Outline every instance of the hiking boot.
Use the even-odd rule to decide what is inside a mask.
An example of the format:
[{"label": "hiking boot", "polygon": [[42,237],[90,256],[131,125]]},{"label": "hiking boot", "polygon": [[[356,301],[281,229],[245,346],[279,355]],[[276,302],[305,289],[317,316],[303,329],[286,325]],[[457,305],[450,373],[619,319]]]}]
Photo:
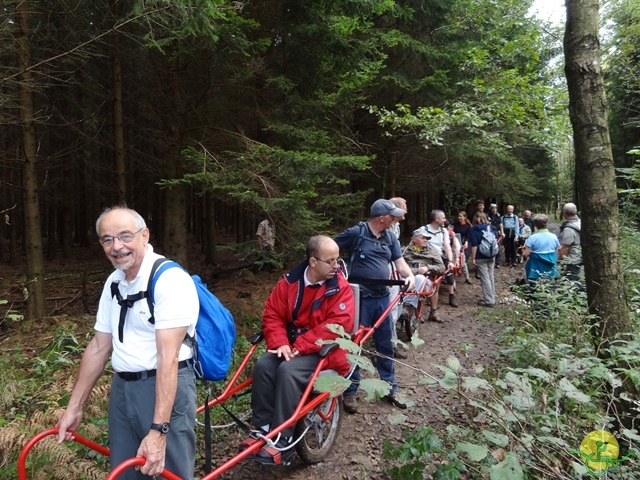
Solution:
[{"label": "hiking boot", "polygon": [[355,395],[343,395],[343,404],[344,408],[347,413],[353,414],[357,413],[358,409],[357,401]]},{"label": "hiking boot", "polygon": [[456,301],[455,294],[449,294],[449,305],[456,308],[458,307],[458,303]]},{"label": "hiking boot", "polygon": [[436,310],[431,310],[427,320],[430,321],[432,321],[438,323],[444,323],[444,322],[438,315]]},{"label": "hiking boot", "polygon": [[390,394],[386,395],[381,399],[391,404],[400,409],[405,409],[407,408],[407,404],[402,402],[395,397],[395,394]]},{"label": "hiking boot", "polygon": [[402,359],[406,359],[408,358],[407,354],[402,351],[401,350],[401,349],[396,347],[394,350],[394,358]]}]

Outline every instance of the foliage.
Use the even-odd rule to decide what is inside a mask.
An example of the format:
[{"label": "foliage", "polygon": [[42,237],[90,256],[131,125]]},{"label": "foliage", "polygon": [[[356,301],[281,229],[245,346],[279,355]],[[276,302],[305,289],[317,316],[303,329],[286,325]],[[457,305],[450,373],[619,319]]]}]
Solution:
[{"label": "foliage", "polygon": [[640,100],[639,92],[640,84],[639,80],[640,68],[638,61],[638,49],[640,33],[640,17],[637,0],[616,0],[605,3],[606,35],[603,35],[604,45],[606,53],[604,62],[610,115],[609,122],[614,157],[616,165],[622,168],[634,166],[634,159],[631,150],[640,146],[640,135],[638,135],[638,123],[637,112]]},{"label": "foliage", "polygon": [[[540,283],[527,289],[517,289],[508,309],[502,309],[498,315],[509,323],[501,336],[500,362],[488,369],[478,365],[465,370],[456,357],[450,356],[446,364],[436,366],[444,374],[439,380],[425,375],[425,383],[450,391],[463,402],[471,422],[452,421],[443,440],[421,429],[406,433],[405,445],[395,446],[387,441],[385,450],[394,463],[387,471],[394,478],[420,478],[430,454],[438,454],[437,466],[447,465],[454,470],[473,472],[472,478],[513,479],[536,478],[576,478],[588,473],[578,447],[586,434],[594,430],[605,430],[614,434],[621,446],[620,458],[625,460],[608,468],[609,474],[631,479],[639,479],[640,434],[632,425],[638,400],[625,393],[620,400],[618,393],[623,382],[629,381],[638,386],[640,382],[637,370],[640,365],[640,336],[615,340],[606,355],[599,355],[601,346],[593,344],[591,328],[595,320],[588,315],[585,295],[575,284],[561,281],[553,283]],[[628,285],[633,311],[638,311],[640,279],[637,274]],[[628,262],[635,257],[636,242],[629,242],[638,232],[625,231],[626,241],[635,251],[626,250]]]},{"label": "foliage", "polygon": [[[30,355],[34,345],[28,349],[20,344],[0,351],[0,382],[3,386],[0,396],[0,478],[15,478],[17,456],[29,437],[55,425],[66,406],[75,378],[73,373],[90,338],[88,334],[81,338],[76,335],[77,326],[70,322],[56,327],[49,338],[51,342],[42,348],[37,355]],[[108,459],[78,444],[72,443],[57,444],[54,440],[41,441],[29,454],[27,468],[29,478],[65,479],[72,478],[87,480],[104,479],[108,466]],[[77,431],[82,435],[102,445],[107,445],[107,414],[110,385],[109,375],[103,375],[93,391],[91,400],[85,405],[84,419]],[[229,434],[229,428],[235,425],[221,408],[215,407],[211,410],[212,436],[214,442],[224,442]],[[246,418],[250,408],[250,396],[239,396],[235,402],[228,402],[227,407],[241,418]],[[238,335],[231,369],[236,369],[250,346],[244,336]],[[223,382],[209,382],[213,396],[220,392]],[[198,390],[198,400],[203,403],[207,395],[203,388]],[[197,451],[202,453],[204,446],[198,445]],[[256,354],[265,351],[262,345]],[[256,324],[248,327],[255,330]],[[250,364],[246,372],[252,370]]]},{"label": "foliage", "polygon": [[[441,178],[467,190],[475,190],[478,197],[498,196],[531,204],[540,203],[556,193],[554,154],[569,130],[563,106],[567,98],[555,95],[550,70],[545,69],[543,62],[558,41],[544,37],[542,27],[526,17],[526,4],[514,1],[501,2],[479,1],[475,2],[452,2],[442,22],[449,27],[438,32],[439,40],[455,47],[455,61],[445,57],[438,60],[447,64],[447,76],[439,78],[441,84],[448,84],[453,94],[441,99],[429,99],[429,94],[413,103],[375,104],[369,109],[389,137],[413,136],[425,149],[420,156],[421,162],[426,157],[430,167],[424,174]],[[522,156],[529,149],[540,149],[535,163],[526,161]],[[484,180],[480,186],[477,181],[478,176]]]},{"label": "foliage", "polygon": [[190,148],[184,152],[187,159],[191,162],[194,173],[186,174],[182,180],[164,181],[161,185],[170,185],[178,183],[188,183],[196,186],[202,191],[209,191],[223,199],[239,202],[247,211],[260,212],[270,216],[278,226],[277,231],[278,242],[294,258],[299,258],[300,251],[295,249],[305,244],[309,236],[320,233],[330,233],[329,226],[356,217],[366,192],[350,193],[348,174],[353,171],[365,171],[368,166],[368,157],[348,156],[306,151],[291,151],[255,144],[242,154],[230,154],[224,159]]}]

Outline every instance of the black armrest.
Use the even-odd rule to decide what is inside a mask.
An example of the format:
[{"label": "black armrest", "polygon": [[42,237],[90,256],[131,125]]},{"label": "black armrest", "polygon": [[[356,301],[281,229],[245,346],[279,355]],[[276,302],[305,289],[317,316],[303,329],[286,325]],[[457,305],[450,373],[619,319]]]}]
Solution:
[{"label": "black armrest", "polygon": [[323,346],[319,352],[319,356],[322,358],[326,357],[328,354],[336,348],[338,348],[338,344],[336,343],[330,343],[332,344],[327,344],[323,345]]},{"label": "black armrest", "polygon": [[258,343],[264,339],[264,335],[262,331],[255,333],[249,338],[249,342],[253,345],[254,345]]}]

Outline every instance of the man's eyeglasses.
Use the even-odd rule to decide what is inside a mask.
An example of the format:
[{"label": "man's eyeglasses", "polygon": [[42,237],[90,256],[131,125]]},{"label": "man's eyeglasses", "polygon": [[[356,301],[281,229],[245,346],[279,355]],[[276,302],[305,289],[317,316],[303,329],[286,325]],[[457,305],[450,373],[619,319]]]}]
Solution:
[{"label": "man's eyeglasses", "polygon": [[115,237],[109,236],[105,236],[100,238],[99,243],[104,247],[108,247],[112,245],[115,239],[118,239],[122,243],[127,243],[131,242],[138,233],[142,231],[146,227],[143,227],[133,233],[127,232],[114,236]]},{"label": "man's eyeglasses", "polygon": [[330,266],[338,265],[339,259],[334,259],[326,260],[315,257],[313,257],[317,260],[322,262]]}]

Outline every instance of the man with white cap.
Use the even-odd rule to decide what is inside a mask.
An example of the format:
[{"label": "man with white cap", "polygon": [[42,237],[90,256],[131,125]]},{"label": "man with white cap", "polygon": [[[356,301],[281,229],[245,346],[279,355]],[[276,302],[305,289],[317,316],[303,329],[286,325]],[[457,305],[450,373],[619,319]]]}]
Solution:
[{"label": "man with white cap", "polygon": [[[350,227],[339,234],[334,239],[342,251],[346,252],[348,260],[349,278],[351,282],[359,283],[361,291],[360,322],[364,327],[371,327],[389,307],[389,262],[393,263],[395,268],[405,280],[409,292],[415,288],[415,278],[411,270],[403,258],[399,241],[388,229],[400,217],[404,216],[406,212],[387,199],[378,199],[371,206],[369,220]],[[391,386],[390,392],[382,398],[400,409],[406,408],[406,404],[400,401],[395,394],[398,389],[393,362],[394,348],[392,340],[392,328],[391,315],[388,314],[373,334],[376,351],[382,355],[377,358],[377,368],[381,379],[388,382]],[[360,370],[356,368],[351,378],[352,384],[343,395],[345,410],[350,413],[357,412],[356,394],[360,377]]]}]

